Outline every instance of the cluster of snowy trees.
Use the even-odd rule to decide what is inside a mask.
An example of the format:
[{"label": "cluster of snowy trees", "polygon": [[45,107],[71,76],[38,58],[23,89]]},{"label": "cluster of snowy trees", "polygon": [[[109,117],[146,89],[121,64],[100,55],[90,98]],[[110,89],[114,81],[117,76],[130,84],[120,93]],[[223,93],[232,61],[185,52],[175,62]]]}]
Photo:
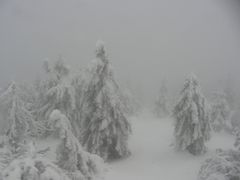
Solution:
[{"label": "cluster of snowy trees", "polygon": [[[127,156],[131,153],[128,148],[128,139],[131,132],[131,126],[127,118],[127,114],[133,113],[136,108],[134,103],[130,104],[131,97],[125,96],[115,79],[103,42],[98,42],[96,48],[96,57],[90,67],[77,73],[73,73],[69,67],[65,64],[64,59],[60,57],[54,64],[50,64],[48,60],[43,63],[44,74],[44,78],[40,79],[29,85],[20,85],[16,83],[11,83],[6,89],[1,91],[0,98],[0,104],[5,128],[1,130],[2,137],[0,143],[0,180],[14,179],[35,180],[89,180],[104,173],[104,160],[108,160]],[[49,149],[37,151],[34,145],[39,139],[53,137],[59,140],[59,144],[56,148],[56,159],[53,163],[46,155]]]},{"label": "cluster of snowy trees", "polygon": [[[96,46],[96,57],[89,67],[76,73],[72,72],[62,57],[52,64],[47,60],[43,63],[44,77],[29,85],[12,82],[7,88],[0,90],[0,112],[2,120],[0,131],[1,135],[0,142],[0,180],[16,179],[23,180],[88,180],[101,177],[104,172],[104,161],[129,156],[128,140],[132,130],[127,117],[139,110],[139,104],[130,93],[121,89],[114,77],[113,71],[103,42],[98,42]],[[204,145],[210,138],[211,129],[217,132],[224,131],[237,135],[235,146],[239,147],[240,141],[240,128],[234,128],[231,122],[232,110],[230,91],[223,93],[214,93],[209,104],[202,92],[196,76],[191,75],[185,82],[178,101],[173,109],[172,114],[175,120],[174,133],[176,149],[186,151],[194,155],[204,154],[208,148]],[[208,159],[203,165],[199,174],[199,180],[220,179],[231,179],[240,175],[240,154],[239,150],[224,151],[218,150],[215,157]],[[166,85],[163,81],[155,105],[155,112],[158,117],[170,116],[169,99]],[[52,137],[59,142],[54,152],[56,156],[55,162],[46,157],[48,152],[53,147],[39,150],[35,146],[35,142],[48,137]]]}]

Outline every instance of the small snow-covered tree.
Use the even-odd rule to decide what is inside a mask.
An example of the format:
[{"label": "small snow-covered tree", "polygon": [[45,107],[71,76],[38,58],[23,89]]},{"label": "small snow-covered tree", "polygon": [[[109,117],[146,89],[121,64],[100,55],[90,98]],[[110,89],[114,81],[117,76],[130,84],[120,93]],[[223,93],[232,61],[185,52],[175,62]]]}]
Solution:
[{"label": "small snow-covered tree", "polygon": [[226,98],[225,94],[221,93],[214,93],[213,99],[211,107],[211,120],[212,126],[215,131],[219,131],[223,130],[230,131],[232,130],[230,118],[231,112],[230,108],[226,99]]},{"label": "small snow-covered tree", "polygon": [[201,93],[200,88],[198,82],[194,76],[192,76],[186,80],[183,90],[181,92],[181,97],[174,109],[173,115],[176,121],[175,124],[175,130],[176,148],[182,150],[188,150],[192,154],[197,155],[206,152],[205,141],[209,139],[210,135],[209,114],[206,100]]},{"label": "small snow-covered tree", "polygon": [[69,176],[73,179],[87,179],[85,180],[91,179],[95,177],[101,176],[101,173],[102,175],[104,168],[103,164],[104,165],[103,161],[99,156],[91,154],[83,150],[83,149],[78,140],[74,135],[72,132],[72,128],[70,123],[67,117],[58,110],[54,110],[51,114],[50,116],[50,120],[51,124],[53,127],[58,133],[61,141],[58,147],[56,152],[57,154],[57,162],[58,166],[65,170],[69,172]]},{"label": "small snow-covered tree", "polygon": [[140,108],[140,104],[136,99],[132,93],[129,89],[124,89],[121,94],[121,99],[123,107],[123,111],[128,115],[132,115],[136,114],[139,110]]},{"label": "small snow-covered tree", "polygon": [[155,103],[155,112],[158,117],[164,117],[168,115],[169,114],[168,103],[167,94],[168,92],[165,82],[162,82],[162,85],[161,85],[159,93],[157,99]]},{"label": "small snow-covered tree", "polygon": [[26,107],[26,104],[22,101],[19,87],[13,82],[10,85],[5,92],[2,93],[0,97],[0,103],[3,108],[4,108],[6,121],[8,122],[6,128],[6,133],[9,139],[9,142],[12,146],[14,151],[17,151],[18,146],[23,142],[27,135],[34,134],[37,129],[37,123],[35,122],[33,117]]},{"label": "small snow-covered tree", "polygon": [[127,143],[129,135],[131,131],[131,127],[126,117],[122,108],[123,107],[122,102],[120,96],[120,89],[118,85],[114,79],[112,70],[106,53],[104,44],[98,41],[96,49],[96,58],[93,65],[90,69],[91,77],[87,86],[82,104],[81,111],[81,128],[82,132],[81,141],[84,146],[89,152],[94,153],[99,155],[106,160],[106,159],[122,157],[128,155],[129,155],[128,145]]}]

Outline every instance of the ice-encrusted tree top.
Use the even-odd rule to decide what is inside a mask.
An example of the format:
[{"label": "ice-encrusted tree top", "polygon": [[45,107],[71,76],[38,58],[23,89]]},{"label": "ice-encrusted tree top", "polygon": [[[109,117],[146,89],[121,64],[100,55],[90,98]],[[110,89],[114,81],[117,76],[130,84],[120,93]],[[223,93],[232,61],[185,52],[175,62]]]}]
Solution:
[{"label": "ice-encrusted tree top", "polygon": [[102,40],[98,40],[100,41],[97,41],[96,46],[96,57],[100,58],[102,61],[107,62],[108,62],[108,58],[107,60],[106,55],[107,57],[106,53],[105,44]]},{"label": "ice-encrusted tree top", "polygon": [[181,95],[180,99],[174,109],[173,114],[176,120],[175,129],[176,145],[178,149],[188,149],[191,153],[196,154],[203,153],[205,148],[204,141],[208,140],[210,136],[209,113],[209,109],[206,100],[202,94],[200,90],[199,84],[195,76],[191,75],[185,82],[183,90],[181,91]]}]

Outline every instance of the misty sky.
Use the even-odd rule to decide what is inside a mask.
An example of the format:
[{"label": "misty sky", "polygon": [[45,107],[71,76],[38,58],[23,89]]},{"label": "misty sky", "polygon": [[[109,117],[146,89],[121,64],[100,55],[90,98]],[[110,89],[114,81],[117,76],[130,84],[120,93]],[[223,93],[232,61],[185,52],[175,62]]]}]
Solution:
[{"label": "misty sky", "polygon": [[116,76],[121,82],[141,91],[143,96],[153,98],[163,78],[165,78],[171,88],[179,90],[185,77],[192,72],[196,74],[205,89],[213,90],[218,85],[224,82],[228,76],[232,76],[236,82],[239,82],[240,62],[240,12],[240,3],[236,0],[231,1],[215,0],[181,0],[107,0],[0,0],[0,87],[12,80],[32,79],[41,72],[42,61],[47,57],[54,60],[61,54],[73,68],[84,68],[94,57],[95,42],[99,39],[106,41],[109,57],[114,67]]}]

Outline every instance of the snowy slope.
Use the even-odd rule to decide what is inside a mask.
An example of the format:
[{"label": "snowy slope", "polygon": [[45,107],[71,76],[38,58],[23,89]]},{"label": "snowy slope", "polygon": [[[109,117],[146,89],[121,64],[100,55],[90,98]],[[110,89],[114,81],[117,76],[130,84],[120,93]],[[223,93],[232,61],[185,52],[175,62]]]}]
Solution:
[{"label": "snowy slope", "polygon": [[133,128],[133,133],[129,144],[131,149],[132,155],[125,159],[109,163],[110,169],[105,180],[158,180],[162,179],[167,180],[192,180],[196,179],[202,161],[203,161],[210,155],[215,152],[216,148],[228,149],[233,147],[234,138],[232,136],[225,134],[214,134],[211,139],[211,141],[207,144],[208,152],[206,155],[196,157],[190,154],[182,152],[176,152],[171,145],[173,141],[173,121],[171,118],[161,119],[157,119],[149,112],[146,110],[137,117],[130,118]]}]

